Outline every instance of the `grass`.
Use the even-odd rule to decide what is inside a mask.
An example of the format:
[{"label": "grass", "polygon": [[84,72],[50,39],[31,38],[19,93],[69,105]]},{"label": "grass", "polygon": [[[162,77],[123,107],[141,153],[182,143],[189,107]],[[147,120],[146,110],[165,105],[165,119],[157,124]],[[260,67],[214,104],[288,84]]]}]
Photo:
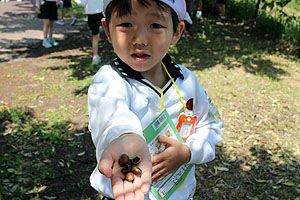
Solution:
[{"label": "grass", "polygon": [[[221,113],[224,124],[223,130],[224,140],[216,147],[216,159],[212,162],[197,166],[196,172],[198,183],[194,199],[298,199],[300,192],[300,146],[300,91],[299,87],[300,77],[300,62],[298,58],[281,48],[278,43],[253,32],[241,23],[220,25],[207,19],[203,22],[196,22],[190,31],[191,37],[181,39],[179,43],[171,48],[170,53],[176,62],[187,66],[194,72]],[[17,78],[7,80],[15,82],[18,77],[24,83],[23,87],[39,87],[29,94],[23,95],[7,106],[3,103],[0,109],[0,173],[2,181],[0,188],[0,199],[99,199],[99,195],[89,186],[89,176],[96,164],[94,148],[87,127],[87,90],[92,77],[98,68],[90,65],[89,50],[80,49],[69,52],[66,44],[76,43],[85,46],[86,40],[82,37],[84,30],[78,35],[67,38],[65,44],[67,50],[60,50],[59,54],[54,52],[46,57],[52,62],[41,62],[41,71],[32,76],[24,71],[12,75]],[[100,44],[101,56],[106,64],[115,56],[103,36]]]}]

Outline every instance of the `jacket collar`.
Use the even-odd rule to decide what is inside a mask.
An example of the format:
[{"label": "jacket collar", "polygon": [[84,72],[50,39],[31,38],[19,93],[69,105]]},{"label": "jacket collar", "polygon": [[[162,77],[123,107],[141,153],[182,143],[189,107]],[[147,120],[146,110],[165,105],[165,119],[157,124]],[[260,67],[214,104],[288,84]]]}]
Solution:
[{"label": "jacket collar", "polygon": [[[110,63],[114,70],[115,69],[121,76],[131,78],[133,79],[140,80],[144,79],[140,72],[134,70],[125,63],[118,57],[117,57]],[[163,63],[164,63],[169,73],[175,81],[177,78],[184,79],[184,77],[179,66],[171,60],[171,58],[167,53],[166,55],[163,59]]]}]

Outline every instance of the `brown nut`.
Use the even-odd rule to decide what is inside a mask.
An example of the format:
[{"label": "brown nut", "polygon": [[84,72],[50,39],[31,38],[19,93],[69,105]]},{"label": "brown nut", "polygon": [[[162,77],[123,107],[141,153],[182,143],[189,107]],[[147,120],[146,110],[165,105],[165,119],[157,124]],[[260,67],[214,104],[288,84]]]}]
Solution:
[{"label": "brown nut", "polygon": [[130,182],[133,182],[134,180],[134,174],[132,172],[128,172],[126,175],[125,179]]},{"label": "brown nut", "polygon": [[127,164],[121,169],[121,173],[122,172],[125,174],[131,171],[132,170],[132,166],[129,164]]},{"label": "brown nut", "polygon": [[134,167],[133,166],[131,170],[135,175],[140,176],[142,173],[142,171],[139,167],[135,166]]},{"label": "brown nut", "polygon": [[130,159],[129,159],[128,155],[124,154],[122,154],[119,159],[118,162],[121,167],[123,167],[128,164]]},{"label": "brown nut", "polygon": [[136,166],[140,163],[140,158],[137,156],[135,157],[134,158],[130,160],[131,165]]}]

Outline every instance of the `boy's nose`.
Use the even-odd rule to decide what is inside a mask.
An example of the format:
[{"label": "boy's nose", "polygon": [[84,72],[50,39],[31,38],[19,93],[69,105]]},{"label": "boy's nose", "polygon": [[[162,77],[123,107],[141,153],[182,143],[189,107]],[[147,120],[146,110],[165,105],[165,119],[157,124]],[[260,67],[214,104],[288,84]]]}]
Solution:
[{"label": "boy's nose", "polygon": [[147,46],[148,44],[148,32],[146,28],[142,27],[136,27],[134,30],[132,41],[133,45],[140,45]]}]

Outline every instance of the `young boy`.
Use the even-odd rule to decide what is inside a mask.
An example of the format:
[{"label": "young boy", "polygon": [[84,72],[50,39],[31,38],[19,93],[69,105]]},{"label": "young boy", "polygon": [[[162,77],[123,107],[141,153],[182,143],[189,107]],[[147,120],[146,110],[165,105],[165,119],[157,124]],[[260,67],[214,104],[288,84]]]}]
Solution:
[{"label": "young boy", "polygon": [[[200,164],[213,160],[215,156],[215,145],[222,140],[221,126],[223,121],[214,118],[209,109],[209,104],[205,91],[198,81],[196,76],[184,66],[175,64],[167,53],[170,46],[176,44],[182,34],[186,9],[184,0],[104,0],[105,17],[102,22],[109,41],[113,46],[117,58],[108,65],[104,65],[95,75],[90,85],[88,94],[89,118],[89,126],[96,149],[96,154],[98,165],[91,175],[90,180],[93,187],[107,199],[113,198],[131,200],[138,199],[156,199],[153,193],[149,191],[150,185],[156,183],[164,178],[184,164]],[[167,147],[164,151],[151,157],[143,135],[143,129],[157,117],[161,111],[161,107],[165,108],[174,123],[177,124],[179,115],[183,113],[197,118],[195,131],[189,135],[185,135],[186,139],[185,143],[181,143],[174,139],[162,136],[158,140]],[[142,176],[136,176],[133,182],[125,181],[118,160],[120,155],[125,153],[131,158],[138,156],[140,160],[139,166],[142,171]],[[186,178],[169,199],[180,200],[192,199],[196,188],[195,168],[193,165]]]}]

